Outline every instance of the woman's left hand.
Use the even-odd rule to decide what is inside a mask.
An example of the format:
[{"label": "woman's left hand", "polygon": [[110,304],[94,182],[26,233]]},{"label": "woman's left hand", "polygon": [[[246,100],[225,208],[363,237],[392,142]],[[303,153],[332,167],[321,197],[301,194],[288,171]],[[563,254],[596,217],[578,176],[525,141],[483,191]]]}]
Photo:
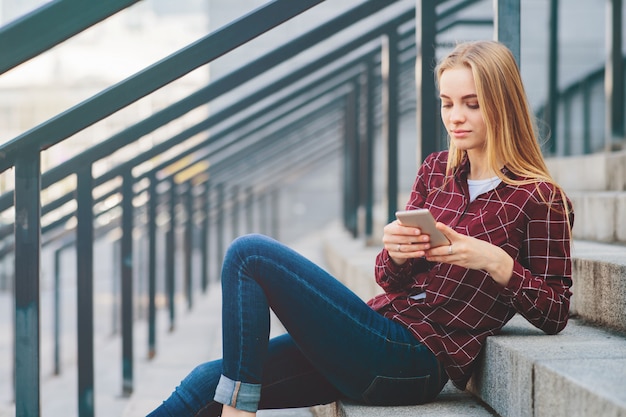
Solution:
[{"label": "woman's left hand", "polygon": [[440,222],[437,222],[436,226],[448,239],[452,243],[448,246],[442,246],[430,249],[426,251],[426,257],[428,261],[447,263],[457,265],[465,268],[479,270],[486,270],[495,281],[504,286],[508,284],[513,271],[513,260],[503,249],[488,242],[458,233],[451,228]]}]

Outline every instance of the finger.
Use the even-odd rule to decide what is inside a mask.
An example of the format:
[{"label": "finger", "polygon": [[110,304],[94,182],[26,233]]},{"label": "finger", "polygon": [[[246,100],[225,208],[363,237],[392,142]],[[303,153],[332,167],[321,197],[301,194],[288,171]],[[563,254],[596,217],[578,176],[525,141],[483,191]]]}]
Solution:
[{"label": "finger", "polygon": [[435,226],[440,231],[447,237],[450,242],[454,241],[458,235],[458,233],[448,226],[443,223],[439,222],[437,222]]}]

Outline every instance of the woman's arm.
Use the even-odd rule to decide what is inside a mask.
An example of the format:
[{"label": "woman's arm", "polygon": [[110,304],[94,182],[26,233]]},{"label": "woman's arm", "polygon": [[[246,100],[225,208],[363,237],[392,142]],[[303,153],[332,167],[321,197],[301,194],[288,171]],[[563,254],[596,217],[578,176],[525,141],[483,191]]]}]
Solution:
[{"label": "woman's arm", "polygon": [[513,273],[505,291],[511,295],[511,301],[516,310],[535,326],[550,334],[555,334],[561,331],[567,323],[569,316],[571,277],[570,228],[568,217],[561,202],[554,202],[550,208],[547,203],[539,202],[529,210],[525,237],[520,253],[520,262],[515,262]]},{"label": "woman's arm", "polygon": [[[384,227],[382,240],[384,247],[376,258],[375,277],[376,281],[385,292],[402,291],[411,280],[415,274],[427,268],[428,264],[424,259],[425,252],[429,247],[429,236],[421,234],[420,230],[416,228],[403,226],[398,221],[393,221]],[[438,172],[435,168],[437,157],[441,158],[442,154],[431,154],[425,160],[418,170],[412,189],[411,196],[405,207],[423,207],[429,192],[429,187],[426,180]]]},{"label": "woman's arm", "polygon": [[567,217],[561,203],[555,202],[551,207],[543,201],[536,201],[526,208],[526,229],[519,255],[515,260],[505,249],[482,240],[460,234],[439,222],[437,226],[448,238],[452,243],[452,247],[442,247],[427,251],[427,260],[435,262],[445,262],[472,269],[485,270],[498,283],[503,287],[503,292],[509,296],[512,306],[531,323],[547,333],[556,334],[566,326],[569,315],[569,305],[571,280],[570,233]]}]

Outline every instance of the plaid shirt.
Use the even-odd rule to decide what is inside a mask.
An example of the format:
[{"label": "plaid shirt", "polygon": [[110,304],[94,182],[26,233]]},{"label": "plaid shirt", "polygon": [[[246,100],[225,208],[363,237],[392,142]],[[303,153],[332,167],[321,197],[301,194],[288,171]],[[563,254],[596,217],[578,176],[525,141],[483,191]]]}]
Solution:
[{"label": "plaid shirt", "polygon": [[[480,195],[470,204],[467,182],[469,162],[466,158],[453,177],[446,179],[447,151],[429,155],[420,168],[406,209],[428,208],[437,220],[450,226],[457,232],[487,241],[505,250],[514,260],[513,274],[508,285],[504,287],[497,283],[484,270],[473,270],[446,263],[433,263],[423,259],[411,259],[399,267],[394,263],[384,248],[377,257],[375,272],[376,281],[385,291],[368,302],[371,307],[385,316],[404,325],[442,361],[450,378],[458,388],[464,389],[471,375],[473,365],[487,337],[496,334],[516,313],[520,313],[531,323],[546,333],[555,334],[564,328],[568,319],[571,277],[570,241],[566,215],[563,210],[563,201],[549,184],[543,183],[515,186],[501,182],[495,189]],[[410,297],[423,292],[427,296],[423,299],[414,299]],[[504,167],[503,173],[510,178],[518,178]],[[545,202],[552,201],[552,210]]]}]

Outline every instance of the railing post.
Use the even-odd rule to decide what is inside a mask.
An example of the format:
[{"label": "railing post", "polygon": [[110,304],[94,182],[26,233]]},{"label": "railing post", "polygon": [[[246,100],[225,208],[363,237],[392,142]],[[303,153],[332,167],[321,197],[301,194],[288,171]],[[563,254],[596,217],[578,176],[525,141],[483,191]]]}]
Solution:
[{"label": "railing post", "polygon": [[374,153],[375,111],[375,105],[374,100],[375,94],[374,69],[374,61],[373,57],[369,57],[366,63],[365,84],[365,114],[364,118],[365,154],[364,168],[365,176],[365,190],[363,198],[365,209],[365,238],[366,242],[370,243],[373,235],[373,217],[374,195]]},{"label": "railing post", "polygon": [[94,238],[93,225],[92,166],[88,164],[77,172],[77,219],[76,242],[77,272],[77,299],[78,371],[78,403],[79,417],[94,417],[94,353],[93,278],[93,242]]},{"label": "railing post", "polygon": [[240,214],[239,193],[240,191],[238,186],[234,185],[232,188],[232,195],[231,199],[232,203],[231,208],[232,206],[231,213],[231,222],[232,228],[231,233],[234,240],[240,233]]},{"label": "railing post", "polygon": [[224,245],[225,247],[224,236],[224,212],[225,196],[224,183],[220,183],[216,185],[217,199],[217,212],[216,225],[217,229],[216,236],[217,264],[218,268],[217,267],[218,273],[221,271],[222,263],[224,256],[225,252]]},{"label": "railing post", "polygon": [[520,7],[520,0],[494,0],[494,39],[504,44],[510,49],[514,56],[519,67],[521,67],[521,56],[520,51],[521,47],[520,38],[521,31],[520,20],[521,16]]},{"label": "railing post", "polygon": [[208,287],[209,265],[209,226],[210,228],[209,200],[210,182],[205,182],[200,198],[201,202],[202,224],[201,242],[202,262],[201,268],[202,274],[201,282],[202,284],[202,291],[205,293]]},{"label": "railing post", "polygon": [[113,302],[112,306],[112,334],[116,335],[120,332],[121,318],[121,267],[122,263],[121,256],[121,239],[118,239],[112,242],[113,250],[113,264],[118,267],[113,270],[112,285]]},{"label": "railing post", "polygon": [[605,68],[606,115],[605,130],[605,152],[611,150],[614,139],[623,139],[625,131],[624,124],[624,75],[622,51],[622,32],[623,34],[622,12],[623,0],[608,0],[607,6],[606,23],[607,61]]},{"label": "railing post", "polygon": [[[559,21],[558,16],[559,4],[559,0],[550,0],[549,32],[548,63],[548,97],[546,105],[544,118],[550,129],[550,137],[548,147],[550,154],[554,155],[558,154],[561,155],[565,154],[563,150],[559,150],[557,145],[558,141],[558,71],[559,65],[558,52],[558,33]],[[569,137],[565,137],[566,142],[572,139]]]},{"label": "railing post", "polygon": [[121,266],[122,318],[122,375],[123,379],[122,392],[124,396],[129,396],[133,391],[133,274],[133,218],[134,214],[133,205],[133,199],[134,195],[133,188],[133,177],[131,172],[127,171],[123,176],[122,193],[122,232],[121,255]]},{"label": "railing post", "polygon": [[245,228],[246,233],[251,233],[254,229],[254,190],[252,186],[251,186],[246,189],[246,202],[245,206],[246,218],[246,230]]},{"label": "railing post", "polygon": [[186,217],[184,231],[184,272],[185,290],[188,310],[191,310],[193,306],[193,288],[192,269],[193,247],[193,222],[194,218],[193,205],[193,188],[190,180],[183,185],[186,187],[184,193],[184,201]]},{"label": "railing post", "polygon": [[[591,100],[591,87],[589,83],[584,83],[582,87],[583,103],[583,139],[582,150],[583,154],[589,154],[593,152],[591,142],[591,111],[592,107]],[[571,155],[571,142],[566,142],[568,146],[566,155]],[[572,121],[570,116],[570,120],[565,122],[568,127],[571,126]],[[571,132],[565,138],[571,138]],[[571,115],[571,104],[570,107],[569,114]]]},{"label": "railing post", "polygon": [[60,356],[61,342],[60,344],[61,336],[61,288],[60,290],[61,280],[60,276],[61,272],[61,258],[62,248],[57,248],[54,253],[54,297],[53,308],[54,330],[54,349],[53,353],[54,359],[54,375],[59,375],[61,371]]},{"label": "railing post", "polygon": [[154,358],[156,354],[156,261],[157,257],[156,250],[157,233],[156,219],[157,213],[158,195],[156,187],[157,183],[155,175],[150,175],[149,182],[148,219],[148,359]]},{"label": "railing post", "polygon": [[259,195],[260,227],[261,233],[266,235],[270,235],[269,216],[269,210],[270,212],[268,193],[264,192]]},{"label": "railing post", "polygon": [[433,70],[436,59],[436,43],[437,23],[436,2],[429,0],[418,0],[416,11],[416,46],[417,50],[416,65],[417,119],[418,140],[419,142],[417,159],[418,165],[430,154],[438,150],[440,142],[439,129],[440,119],[438,115],[438,109],[435,80]]},{"label": "railing post", "polygon": [[38,417],[41,411],[40,402],[40,332],[40,309],[39,288],[40,266],[40,233],[41,229],[40,220],[41,209],[40,192],[41,183],[40,168],[40,153],[36,151],[26,155],[22,154],[17,157],[15,163],[15,191],[14,195],[15,221],[15,337],[14,345],[15,353],[15,405],[17,417]]},{"label": "railing post", "polygon": [[398,52],[397,47],[398,37],[397,30],[394,28],[388,32],[384,39],[381,53],[382,93],[382,114],[383,120],[382,130],[383,142],[386,148],[387,212],[387,220],[392,221],[397,210],[398,192],[398,116],[399,97],[398,90]]},{"label": "railing post", "polygon": [[358,140],[357,99],[356,86],[353,84],[352,88],[346,97],[344,115],[344,185],[343,189],[344,203],[344,227],[356,238],[358,234],[358,229],[357,214],[359,197],[358,192],[360,187],[358,158],[359,152]]},{"label": "railing post", "polygon": [[280,193],[278,188],[274,188],[271,192],[271,196],[270,201],[271,206],[269,214],[270,216],[270,230],[271,236],[275,239],[279,239],[280,209]]},{"label": "railing post", "polygon": [[173,178],[169,183],[169,199],[168,203],[169,221],[169,227],[166,233],[166,240],[165,244],[166,252],[165,257],[166,261],[166,265],[165,269],[166,273],[166,284],[170,323],[169,331],[173,331],[175,327],[175,263],[176,241],[176,186]]}]

